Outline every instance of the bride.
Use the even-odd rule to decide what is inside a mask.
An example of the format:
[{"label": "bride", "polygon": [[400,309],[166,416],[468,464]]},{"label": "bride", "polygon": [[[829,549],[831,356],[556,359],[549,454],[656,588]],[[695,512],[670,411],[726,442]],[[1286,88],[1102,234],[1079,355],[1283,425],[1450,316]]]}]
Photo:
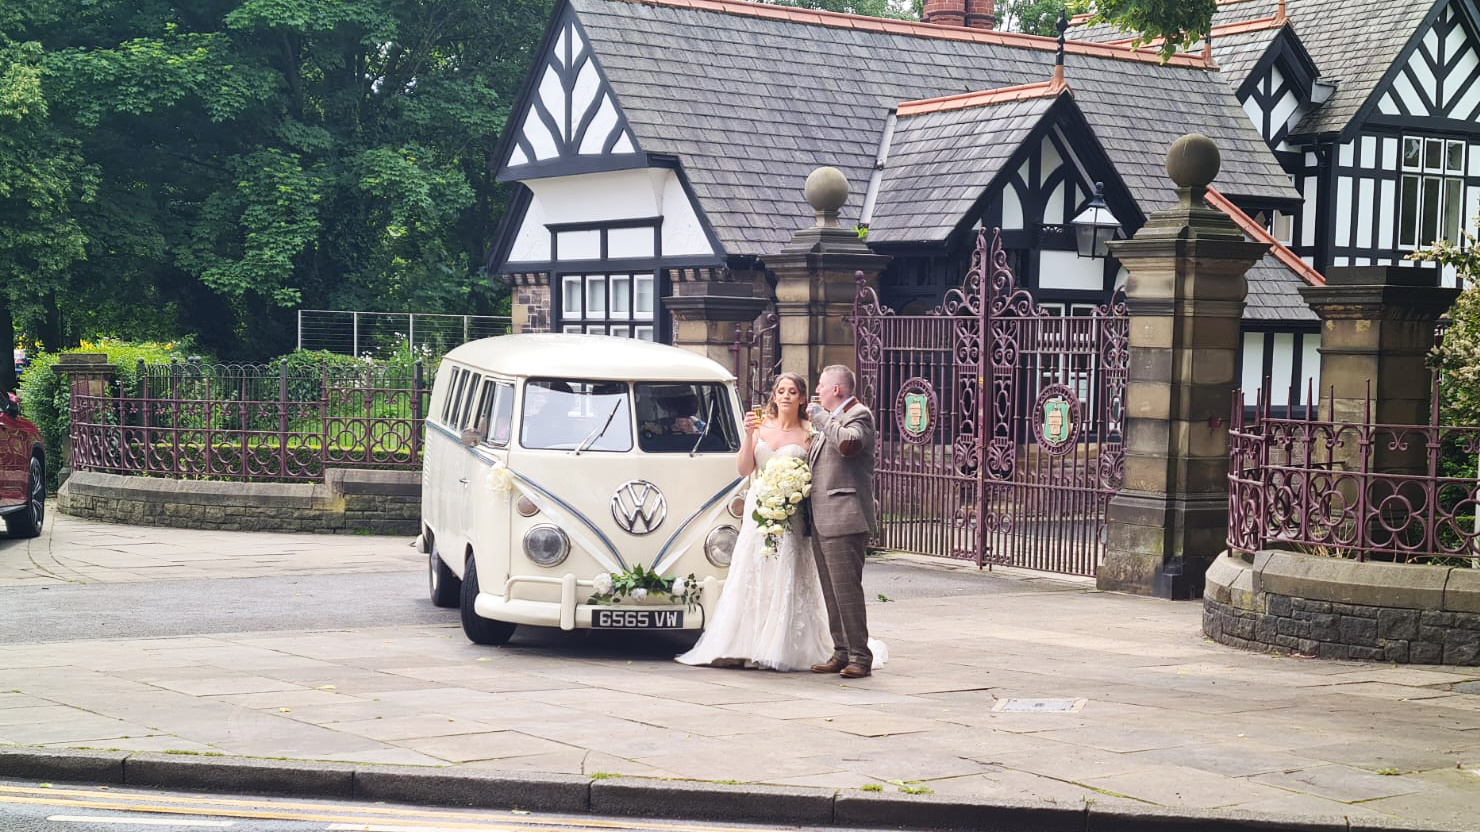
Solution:
[{"label": "bride", "polygon": [[807,384],[799,375],[784,372],[777,378],[763,419],[747,412],[745,420],[746,435],[736,463],[740,475],[753,476],[722,597],[695,648],[677,657],[678,662],[691,665],[764,668],[781,671],[805,670],[833,655],[833,644],[816,563],[799,514],[794,515],[773,556],[762,555],[762,540],[750,515],[755,506],[754,472],[763,469],[772,456],[785,455],[806,459],[813,429],[805,417]]}]

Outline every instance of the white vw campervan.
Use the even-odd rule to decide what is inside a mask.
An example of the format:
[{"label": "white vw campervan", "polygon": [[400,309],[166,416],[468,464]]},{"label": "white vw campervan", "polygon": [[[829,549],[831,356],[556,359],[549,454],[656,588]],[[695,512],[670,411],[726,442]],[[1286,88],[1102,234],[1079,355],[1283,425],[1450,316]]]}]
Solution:
[{"label": "white vw campervan", "polygon": [[[701,629],[717,603],[740,524],[742,482],[735,470],[741,423],[733,375],[718,363],[682,349],[630,339],[594,335],[536,334],[503,336],[471,342],[448,352],[438,371],[426,420],[420,547],[428,555],[430,596],[438,606],[459,606],[465,635],[480,645],[506,643],[518,624],[600,629]],[[638,572],[694,581],[688,596],[608,591],[608,582]]]}]

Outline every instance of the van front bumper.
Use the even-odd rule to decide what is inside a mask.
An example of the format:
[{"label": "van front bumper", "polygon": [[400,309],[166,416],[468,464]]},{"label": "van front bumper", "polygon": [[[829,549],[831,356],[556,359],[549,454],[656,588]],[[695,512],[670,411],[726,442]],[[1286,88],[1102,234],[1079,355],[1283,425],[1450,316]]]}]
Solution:
[{"label": "van front bumper", "polygon": [[[700,596],[697,604],[687,608],[680,604],[668,603],[628,603],[596,605],[581,603],[579,599],[588,598],[593,591],[591,581],[577,579],[576,575],[569,573],[561,577],[531,576],[513,576],[506,582],[502,596],[480,591],[474,605],[474,612],[480,617],[517,624],[556,627],[564,630],[591,629],[595,609],[684,610],[682,627],[672,629],[701,630],[717,604],[724,582],[712,576],[700,580]],[[551,584],[560,586],[560,602],[555,602],[512,598],[519,583]]]}]

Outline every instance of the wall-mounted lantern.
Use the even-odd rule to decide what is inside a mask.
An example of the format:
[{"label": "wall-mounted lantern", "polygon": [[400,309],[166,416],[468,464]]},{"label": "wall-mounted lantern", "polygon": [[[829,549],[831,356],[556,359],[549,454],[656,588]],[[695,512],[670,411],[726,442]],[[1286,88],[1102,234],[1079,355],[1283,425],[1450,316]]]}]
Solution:
[{"label": "wall-mounted lantern", "polygon": [[1104,258],[1108,256],[1108,242],[1120,236],[1120,226],[1104,201],[1103,192],[1103,183],[1097,181],[1094,185],[1094,191],[1085,209],[1071,221],[1075,236],[1078,256],[1082,258]]}]

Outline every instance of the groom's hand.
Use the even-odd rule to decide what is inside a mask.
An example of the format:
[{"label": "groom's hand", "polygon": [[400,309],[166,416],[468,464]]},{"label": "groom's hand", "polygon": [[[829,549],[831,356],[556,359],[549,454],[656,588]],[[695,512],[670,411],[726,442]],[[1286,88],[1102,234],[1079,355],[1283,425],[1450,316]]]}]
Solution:
[{"label": "groom's hand", "polygon": [[809,403],[807,409],[808,419],[815,424],[819,423],[826,418],[826,413],[823,409],[820,403],[814,402]]}]

